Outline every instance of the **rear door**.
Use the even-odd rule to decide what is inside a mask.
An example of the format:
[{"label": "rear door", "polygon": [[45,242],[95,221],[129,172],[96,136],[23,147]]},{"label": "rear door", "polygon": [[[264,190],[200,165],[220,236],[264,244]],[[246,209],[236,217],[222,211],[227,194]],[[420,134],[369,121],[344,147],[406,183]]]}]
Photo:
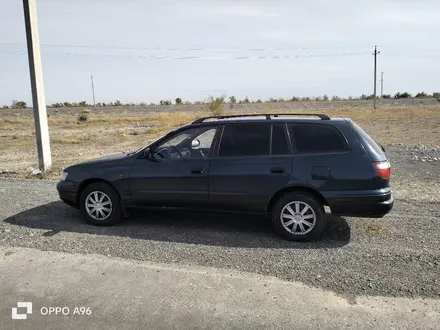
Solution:
[{"label": "rear door", "polygon": [[223,131],[216,156],[211,159],[209,182],[209,187],[211,204],[216,208],[248,211],[255,212],[264,212],[268,199],[277,191],[285,186],[289,181],[292,165],[292,158],[290,144],[287,137],[285,124],[280,123],[252,122],[250,123],[237,123],[225,125]]},{"label": "rear door", "polygon": [[292,184],[306,184],[320,191],[348,191],[374,189],[383,184],[376,180],[377,174],[373,167],[372,163],[361,144],[359,143],[355,133],[344,121],[335,121],[322,123],[318,121],[317,123],[297,122],[288,125],[294,151]]}]

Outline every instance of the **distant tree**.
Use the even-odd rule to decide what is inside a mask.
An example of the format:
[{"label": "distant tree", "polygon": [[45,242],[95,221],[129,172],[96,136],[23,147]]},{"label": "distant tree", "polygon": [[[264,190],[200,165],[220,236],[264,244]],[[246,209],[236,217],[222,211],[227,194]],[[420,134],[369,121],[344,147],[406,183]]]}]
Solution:
[{"label": "distant tree", "polygon": [[328,101],[329,100],[329,96],[325,94],[323,97],[324,102],[325,101]]},{"label": "distant tree", "polygon": [[278,101],[277,99],[271,98],[270,97],[269,102],[274,103]]},{"label": "distant tree", "polygon": [[244,100],[242,101],[245,103],[250,103],[250,102],[247,96],[246,96]]},{"label": "distant tree", "polygon": [[383,97],[381,98],[386,99],[391,99],[391,95],[389,94],[385,94],[381,96]]},{"label": "distant tree", "polygon": [[360,97],[361,100],[367,100],[368,98],[368,96],[366,94],[362,94]]},{"label": "distant tree", "polygon": [[439,99],[440,99],[440,92],[435,92],[432,94],[434,98]]},{"label": "distant tree", "polygon": [[293,102],[298,102],[300,100],[299,97],[293,96],[291,100]]},{"label": "distant tree", "polygon": [[6,105],[3,105],[2,108],[4,109],[8,109],[10,107]]},{"label": "distant tree", "polygon": [[116,100],[114,103],[114,106],[121,106],[122,105],[120,100]]},{"label": "distant tree", "polygon": [[229,99],[231,104],[236,104],[237,102],[236,98],[234,97],[236,96],[233,96],[229,97]]},{"label": "distant tree", "polygon": [[424,98],[428,96],[425,92],[420,92],[418,93],[417,93],[415,97],[418,98]]},{"label": "distant tree", "polygon": [[102,106],[105,107],[108,105],[106,103],[102,103]]},{"label": "distant tree", "polygon": [[182,99],[179,97],[175,99],[175,103],[178,105],[181,105],[182,103]]},{"label": "distant tree", "polygon": [[23,109],[27,108],[27,106],[26,102],[22,101],[13,100],[12,103],[11,109],[12,108],[19,109]]},{"label": "distant tree", "polygon": [[302,101],[306,101],[306,102],[311,100],[311,98],[309,97],[302,97],[301,99]]},{"label": "distant tree", "polygon": [[338,101],[342,99],[338,96],[334,95],[333,97],[332,95],[332,100],[334,101]]},{"label": "distant tree", "polygon": [[263,100],[259,99],[255,102],[258,103],[262,103],[262,101]]},{"label": "distant tree", "polygon": [[155,106],[155,104],[156,103],[152,102],[151,101],[150,106]]},{"label": "distant tree", "polygon": [[315,97],[315,101],[320,101],[323,99],[319,96],[317,97]]},{"label": "distant tree", "polygon": [[373,100],[374,98],[374,94],[373,94],[366,96],[366,98],[364,99],[369,100]]},{"label": "distant tree", "polygon": [[63,105],[63,106],[67,107],[71,107],[72,105],[72,104],[68,102],[64,102]]}]

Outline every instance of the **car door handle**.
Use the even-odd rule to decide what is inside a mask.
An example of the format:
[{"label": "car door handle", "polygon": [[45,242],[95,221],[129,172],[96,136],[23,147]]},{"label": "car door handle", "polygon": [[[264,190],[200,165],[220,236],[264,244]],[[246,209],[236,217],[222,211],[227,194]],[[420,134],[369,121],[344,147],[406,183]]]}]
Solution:
[{"label": "car door handle", "polygon": [[204,169],[202,168],[192,168],[191,170],[191,174],[204,174]]},{"label": "car door handle", "polygon": [[270,173],[275,174],[280,174],[284,173],[284,168],[278,167],[274,167],[270,169]]}]

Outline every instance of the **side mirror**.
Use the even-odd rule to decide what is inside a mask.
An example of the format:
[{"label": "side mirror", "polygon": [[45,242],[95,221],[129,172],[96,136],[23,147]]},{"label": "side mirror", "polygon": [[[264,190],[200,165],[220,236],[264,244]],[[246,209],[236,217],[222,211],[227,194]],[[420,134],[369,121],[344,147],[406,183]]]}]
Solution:
[{"label": "side mirror", "polygon": [[195,139],[193,140],[192,140],[191,144],[191,148],[194,149],[198,149],[200,145],[200,141],[196,139]]},{"label": "side mirror", "polygon": [[147,158],[151,158],[152,154],[152,152],[153,152],[151,148],[146,148],[143,153],[143,157],[149,159]]}]

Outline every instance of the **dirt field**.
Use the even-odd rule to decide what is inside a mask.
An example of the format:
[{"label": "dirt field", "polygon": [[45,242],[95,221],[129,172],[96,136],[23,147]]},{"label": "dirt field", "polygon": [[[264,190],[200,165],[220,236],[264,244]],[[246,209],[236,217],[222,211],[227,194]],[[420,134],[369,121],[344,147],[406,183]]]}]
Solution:
[{"label": "dirt field", "polygon": [[[57,178],[62,168],[77,162],[109,154],[135,150],[144,146],[153,141],[173,128],[189,122],[200,116],[209,116],[208,112],[202,111],[202,106],[194,106],[194,111],[167,112],[113,111],[89,110],[87,122],[79,122],[78,117],[84,109],[57,110],[49,109],[49,121],[53,162],[53,170],[46,177]],[[297,112],[322,112],[334,117],[350,117],[359,124],[379,142],[385,146],[390,146],[400,143],[406,146],[414,146],[420,143],[428,147],[440,146],[440,107],[412,107],[379,109],[375,111],[362,108],[350,108],[307,110],[293,110]],[[2,176],[26,177],[28,173],[27,168],[38,168],[33,118],[31,110],[9,110],[0,112],[0,170],[12,172]],[[279,109],[272,107],[265,109],[260,105],[247,105],[246,112],[252,113],[276,112],[287,113],[285,106],[280,105]],[[235,112],[243,112],[242,109]]]}]

